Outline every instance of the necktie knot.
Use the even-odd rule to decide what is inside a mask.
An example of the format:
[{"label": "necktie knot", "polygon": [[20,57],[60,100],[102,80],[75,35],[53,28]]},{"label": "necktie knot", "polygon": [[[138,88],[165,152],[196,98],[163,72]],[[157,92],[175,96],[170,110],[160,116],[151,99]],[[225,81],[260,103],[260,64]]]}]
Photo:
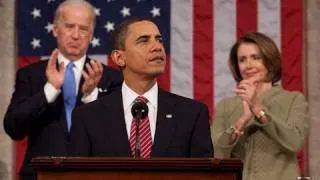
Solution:
[{"label": "necktie knot", "polygon": [[74,63],[70,62],[66,67],[67,71],[72,71],[75,66]]},{"label": "necktie knot", "polygon": [[135,100],[135,102],[139,102],[148,103],[148,99],[143,96],[138,96]]}]

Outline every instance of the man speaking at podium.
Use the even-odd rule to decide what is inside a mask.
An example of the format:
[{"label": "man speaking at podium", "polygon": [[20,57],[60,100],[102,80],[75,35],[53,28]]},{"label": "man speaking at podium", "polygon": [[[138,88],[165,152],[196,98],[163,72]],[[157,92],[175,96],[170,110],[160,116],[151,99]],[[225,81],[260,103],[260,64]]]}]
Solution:
[{"label": "man speaking at podium", "polygon": [[143,158],[156,157],[209,157],[213,156],[213,148],[210,135],[209,122],[209,115],[207,106],[197,101],[179,96],[165,91],[158,87],[157,78],[165,72],[166,57],[162,37],[156,24],[147,19],[141,18],[132,18],[121,23],[114,32],[112,38],[112,50],[111,55],[114,63],[118,65],[123,73],[124,79],[123,85],[110,94],[94,102],[83,106],[76,109],[73,114],[71,133],[70,156],[132,157],[139,157]]}]

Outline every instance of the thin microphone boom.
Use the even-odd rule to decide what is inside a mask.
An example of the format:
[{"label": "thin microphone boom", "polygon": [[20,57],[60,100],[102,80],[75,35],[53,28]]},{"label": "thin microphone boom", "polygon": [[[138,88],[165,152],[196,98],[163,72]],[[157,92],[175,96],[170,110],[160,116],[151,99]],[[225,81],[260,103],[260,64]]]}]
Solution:
[{"label": "thin microphone boom", "polygon": [[134,157],[139,158],[140,156],[140,137],[139,133],[140,125],[140,121],[145,118],[148,114],[148,107],[146,103],[139,101],[137,102],[135,102],[132,107],[131,110],[132,115],[136,121],[135,133],[136,135],[135,148],[135,152]]}]

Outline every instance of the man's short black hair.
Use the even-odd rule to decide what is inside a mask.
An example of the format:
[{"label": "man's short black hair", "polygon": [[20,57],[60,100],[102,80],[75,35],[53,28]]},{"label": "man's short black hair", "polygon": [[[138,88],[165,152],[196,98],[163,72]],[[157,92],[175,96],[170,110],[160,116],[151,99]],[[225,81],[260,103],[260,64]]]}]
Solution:
[{"label": "man's short black hair", "polygon": [[126,36],[128,29],[129,26],[134,23],[143,21],[147,21],[154,22],[150,19],[145,17],[135,17],[127,19],[121,23],[117,25],[111,36],[111,51],[116,50],[125,50],[125,44]]}]

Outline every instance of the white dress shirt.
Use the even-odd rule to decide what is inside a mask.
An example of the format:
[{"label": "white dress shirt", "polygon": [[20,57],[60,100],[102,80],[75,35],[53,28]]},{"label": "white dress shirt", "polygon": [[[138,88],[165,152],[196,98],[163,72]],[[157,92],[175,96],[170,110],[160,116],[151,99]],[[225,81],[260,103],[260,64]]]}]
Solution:
[{"label": "white dress shirt", "polygon": [[[148,115],[150,124],[150,128],[151,132],[152,140],[154,143],[154,139],[156,127],[157,112],[158,100],[158,87],[157,82],[152,88],[142,95],[143,96],[147,99],[148,99],[148,101],[147,105],[149,109]],[[134,102],[134,101],[139,95],[136,93],[126,85],[125,80],[122,85],[122,91],[123,105],[125,120],[128,139],[130,139],[131,124],[133,119],[133,117],[131,113],[131,108]]]},{"label": "white dress shirt", "polygon": [[[77,60],[74,60],[73,62],[75,66],[73,70],[74,72],[76,83],[76,93],[77,95],[80,87],[79,86],[82,74],[81,73],[83,69],[86,57],[87,56],[84,56]],[[48,103],[51,103],[55,101],[58,96],[61,92],[61,89],[55,89],[55,87],[51,84],[48,82],[47,82],[44,87],[44,92]],[[91,102],[97,99],[98,95],[98,88],[96,87],[90,94],[84,97],[81,98],[82,102],[87,103]],[[71,61],[67,59],[60,53],[59,52],[58,58],[58,62],[59,64],[63,62],[64,62],[64,67],[66,67],[70,62]]]}]

